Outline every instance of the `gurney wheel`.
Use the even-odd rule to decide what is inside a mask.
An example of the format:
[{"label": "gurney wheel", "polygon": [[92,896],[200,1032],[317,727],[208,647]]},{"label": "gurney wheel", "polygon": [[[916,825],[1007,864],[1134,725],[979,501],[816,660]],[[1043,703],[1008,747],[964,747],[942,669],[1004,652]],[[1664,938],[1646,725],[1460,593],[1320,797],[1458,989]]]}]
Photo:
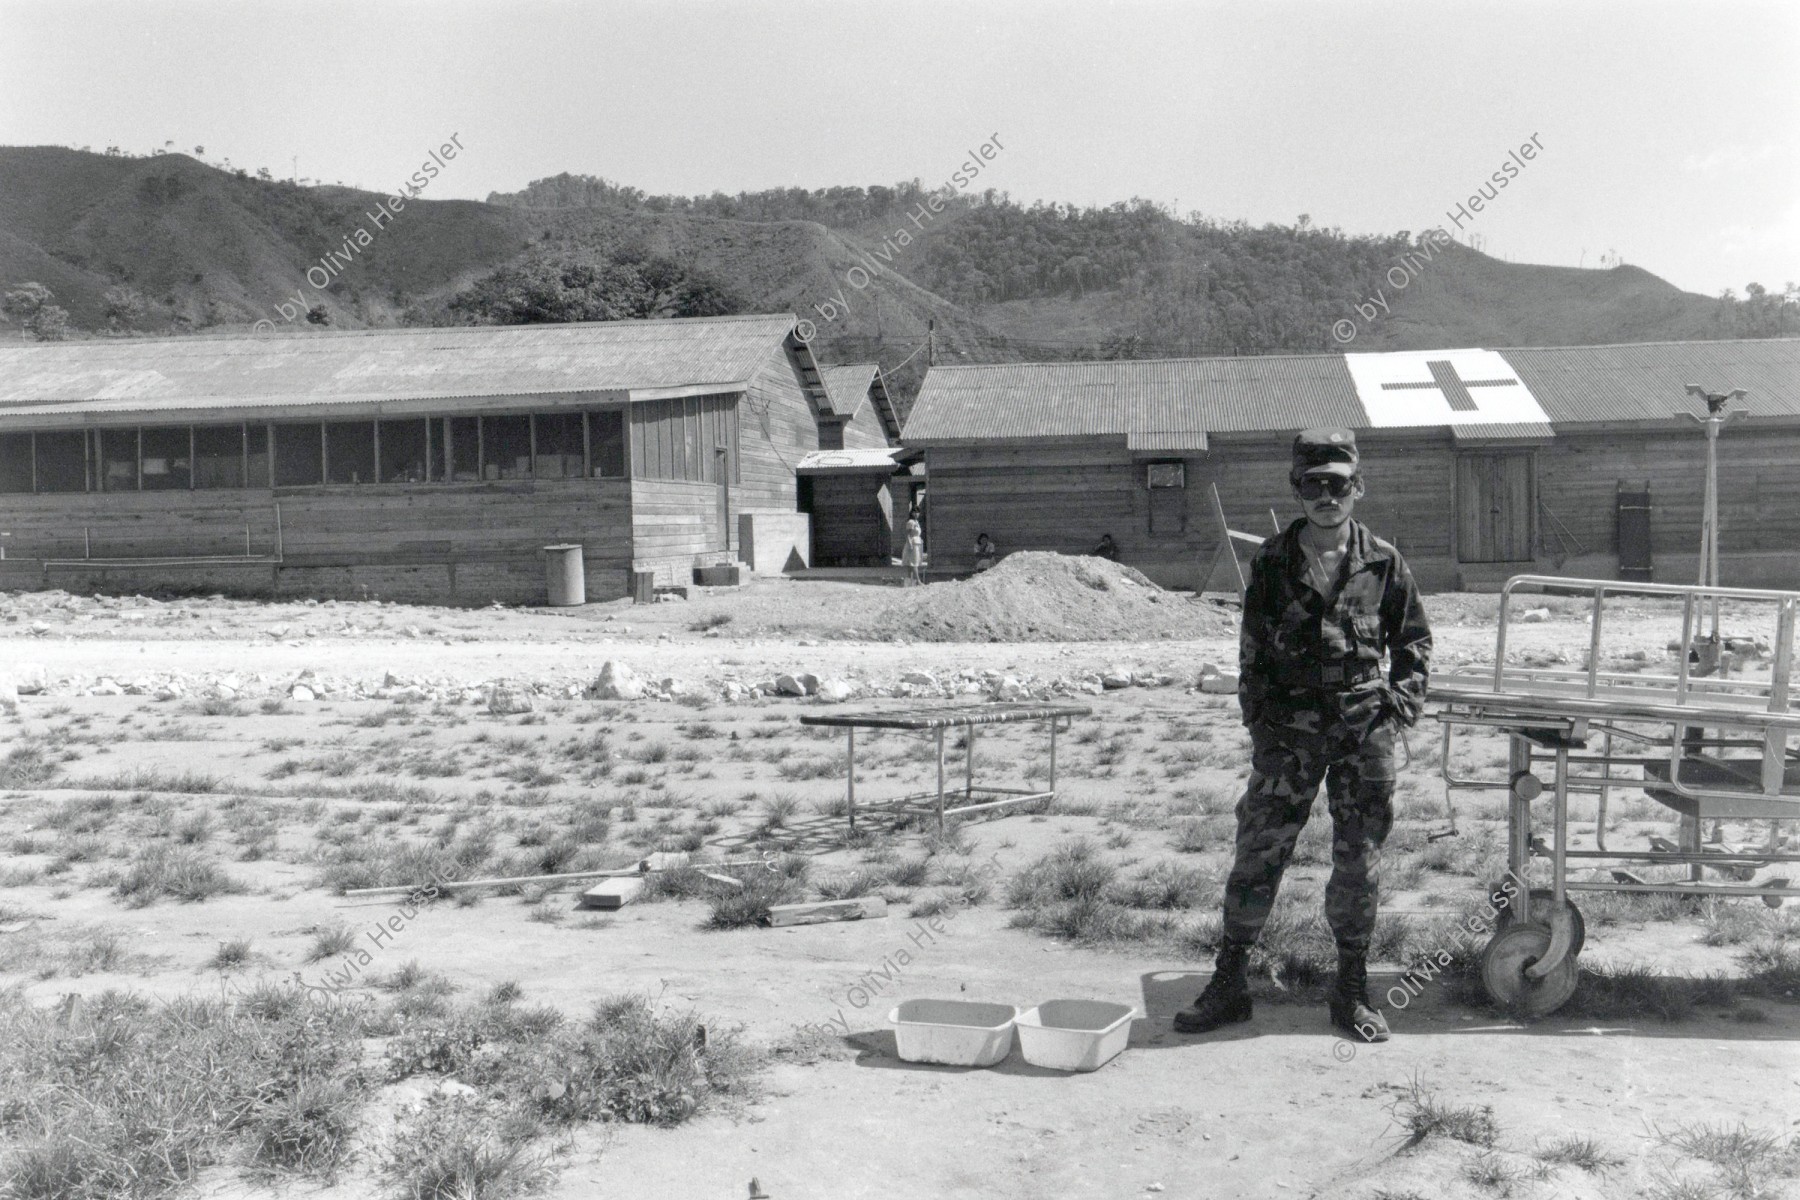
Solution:
[{"label": "gurney wheel", "polygon": [[1552,971],[1541,979],[1531,979],[1523,973],[1549,950],[1551,936],[1547,926],[1515,923],[1500,930],[1492,939],[1483,953],[1481,966],[1482,982],[1489,996],[1499,1005],[1521,1016],[1534,1018],[1546,1016],[1564,1004],[1573,995],[1578,977],[1577,958],[1571,953]]},{"label": "gurney wheel", "polygon": [[[1572,927],[1571,945],[1568,954],[1572,958],[1579,953],[1585,944],[1585,924],[1582,915],[1571,899],[1565,896],[1564,905],[1570,916]],[[1553,896],[1552,890],[1548,888],[1534,888],[1529,892],[1534,918],[1532,923],[1548,928],[1548,916]],[[1497,923],[1503,929],[1515,924],[1517,920],[1514,909],[1504,909]]]}]

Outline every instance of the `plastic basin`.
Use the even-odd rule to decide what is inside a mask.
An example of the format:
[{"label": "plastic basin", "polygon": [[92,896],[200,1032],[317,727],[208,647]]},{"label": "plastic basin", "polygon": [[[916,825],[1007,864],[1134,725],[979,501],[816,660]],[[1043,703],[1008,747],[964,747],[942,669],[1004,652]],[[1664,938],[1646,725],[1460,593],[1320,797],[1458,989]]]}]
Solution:
[{"label": "plastic basin", "polygon": [[1020,1011],[1015,1006],[955,1000],[918,999],[903,1001],[889,1013],[889,1021],[894,1025],[898,1055],[904,1061],[978,1067],[992,1066],[1007,1058],[1013,1043],[1013,1027]]},{"label": "plastic basin", "polygon": [[1138,1012],[1130,1006],[1111,1002],[1076,999],[1058,999],[1045,1002],[1019,1015],[1017,1022],[1021,1052],[1028,1064],[1065,1071],[1093,1071],[1113,1059],[1127,1046],[1131,1022]]}]

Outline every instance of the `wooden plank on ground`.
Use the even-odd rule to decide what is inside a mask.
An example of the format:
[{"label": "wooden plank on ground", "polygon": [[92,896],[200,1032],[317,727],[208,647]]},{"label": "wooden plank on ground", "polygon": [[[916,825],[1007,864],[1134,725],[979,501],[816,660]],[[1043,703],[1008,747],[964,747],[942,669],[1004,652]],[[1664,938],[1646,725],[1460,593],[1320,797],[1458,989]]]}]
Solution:
[{"label": "wooden plank on ground", "polygon": [[644,890],[645,880],[641,877],[625,877],[605,881],[583,892],[581,906],[585,908],[594,908],[610,910],[618,909],[638,898]]},{"label": "wooden plank on ground", "polygon": [[851,899],[770,906],[770,924],[775,927],[865,919],[885,918],[887,914],[886,901],[878,895]]}]

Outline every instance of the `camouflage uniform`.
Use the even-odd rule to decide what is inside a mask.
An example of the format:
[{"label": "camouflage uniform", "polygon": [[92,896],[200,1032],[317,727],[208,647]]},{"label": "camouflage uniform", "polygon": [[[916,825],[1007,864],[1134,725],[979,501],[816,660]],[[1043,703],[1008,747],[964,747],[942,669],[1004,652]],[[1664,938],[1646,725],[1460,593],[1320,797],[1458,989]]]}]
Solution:
[{"label": "camouflage uniform", "polygon": [[[1341,951],[1366,952],[1376,919],[1380,850],[1392,824],[1396,728],[1415,724],[1425,701],[1432,638],[1417,588],[1399,552],[1353,519],[1345,557],[1332,594],[1320,595],[1310,577],[1298,536],[1307,523],[1301,519],[1263,545],[1252,563],[1241,629],[1239,702],[1253,742],[1252,775],[1237,811],[1236,857],[1224,894],[1224,932],[1231,941],[1254,944],[1270,911],[1277,889],[1323,779],[1334,826],[1333,869],[1326,891],[1325,914]],[[1391,666],[1381,671],[1384,648]]]}]

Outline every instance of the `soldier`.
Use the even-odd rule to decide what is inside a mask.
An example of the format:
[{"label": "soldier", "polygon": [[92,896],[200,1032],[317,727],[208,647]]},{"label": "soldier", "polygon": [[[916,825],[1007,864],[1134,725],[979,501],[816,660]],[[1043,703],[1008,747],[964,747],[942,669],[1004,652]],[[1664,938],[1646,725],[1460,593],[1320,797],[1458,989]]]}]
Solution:
[{"label": "soldier", "polygon": [[1239,703],[1252,740],[1252,774],[1238,810],[1235,858],[1223,901],[1224,933],[1212,979],[1194,1005],[1175,1014],[1175,1029],[1197,1033],[1251,1018],[1245,973],[1247,957],[1269,914],[1285,868],[1323,780],[1334,830],[1332,871],[1323,904],[1338,950],[1338,977],[1329,1002],[1334,1026],[1369,1041],[1387,1040],[1388,1024],[1367,997],[1366,958],[1376,918],[1380,851],[1392,823],[1396,730],[1415,723],[1425,702],[1432,639],[1418,590],[1399,552],[1350,516],[1364,490],[1354,435],[1345,429],[1303,431],[1294,440],[1290,483],[1306,515],[1260,547],[1252,563],[1241,626]]}]

